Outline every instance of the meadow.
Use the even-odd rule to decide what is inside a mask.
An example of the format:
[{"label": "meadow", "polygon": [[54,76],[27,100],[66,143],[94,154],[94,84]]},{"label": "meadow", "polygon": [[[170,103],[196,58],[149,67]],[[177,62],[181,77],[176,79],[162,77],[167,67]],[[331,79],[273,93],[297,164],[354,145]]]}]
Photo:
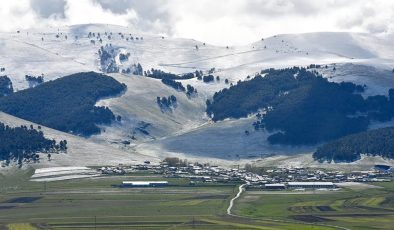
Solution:
[{"label": "meadow", "polygon": [[[173,178],[164,178],[160,175],[146,173],[122,176],[107,176],[99,178],[90,178],[49,182],[33,182],[28,180],[32,172],[26,171],[16,172],[13,177],[2,177],[0,188],[0,229],[21,230],[52,229],[268,229],[346,229],[370,229],[374,227],[381,230],[393,224],[394,215],[393,200],[394,183],[381,183],[384,188],[378,189],[360,190],[344,189],[343,191],[314,194],[293,194],[288,192],[277,194],[267,193],[260,190],[248,190],[236,201],[233,210],[234,216],[227,215],[226,210],[230,200],[238,191],[238,184],[200,183],[191,186],[189,179]],[[118,186],[125,180],[168,180],[171,185],[167,187],[145,188],[122,188]]]},{"label": "meadow", "polygon": [[243,194],[242,198],[237,201],[235,205],[235,214],[245,217],[263,219],[271,219],[287,221],[300,221],[309,223],[343,227],[349,229],[392,229],[394,222],[394,182],[384,182],[380,183],[372,183],[373,187],[353,187],[343,188],[338,191],[322,191],[288,192],[274,192],[248,191]]}]

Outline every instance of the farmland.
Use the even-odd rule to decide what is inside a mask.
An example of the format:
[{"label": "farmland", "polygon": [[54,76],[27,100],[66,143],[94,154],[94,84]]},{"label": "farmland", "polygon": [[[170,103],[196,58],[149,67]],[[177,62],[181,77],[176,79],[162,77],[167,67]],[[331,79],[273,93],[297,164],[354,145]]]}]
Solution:
[{"label": "farmland", "polygon": [[244,229],[335,229],[335,228],[313,225],[299,221],[295,222],[282,222],[260,219],[253,219],[241,217],[232,217],[225,214],[229,201],[237,191],[237,184],[208,183],[191,185],[189,179],[173,178],[166,178],[171,186],[158,188],[121,188],[117,186],[124,180],[158,180],[163,179],[160,175],[148,174],[139,174],[123,176],[106,176],[98,178],[87,178],[62,181],[36,182],[28,180],[32,173],[28,171],[20,171],[12,177],[2,178],[0,198],[0,229],[115,229]]},{"label": "farmland", "polygon": [[351,229],[391,229],[394,223],[394,182],[387,182],[385,183],[373,183],[374,187],[353,187],[343,188],[338,191],[302,191],[304,192],[249,191],[245,192],[235,205],[234,214],[246,217],[262,219],[271,219],[289,221],[299,221],[339,226]]}]

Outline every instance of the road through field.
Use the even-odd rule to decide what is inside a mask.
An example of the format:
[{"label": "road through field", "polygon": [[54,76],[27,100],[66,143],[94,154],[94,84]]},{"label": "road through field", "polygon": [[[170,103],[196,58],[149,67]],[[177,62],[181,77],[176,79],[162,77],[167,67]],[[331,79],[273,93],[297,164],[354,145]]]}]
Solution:
[{"label": "road through field", "polygon": [[234,201],[238,198],[239,198],[243,191],[243,187],[247,185],[248,184],[243,184],[239,186],[239,191],[234,198],[233,197],[230,201],[229,207],[227,209],[227,213],[228,215],[232,215],[231,212],[232,206],[233,208]]}]

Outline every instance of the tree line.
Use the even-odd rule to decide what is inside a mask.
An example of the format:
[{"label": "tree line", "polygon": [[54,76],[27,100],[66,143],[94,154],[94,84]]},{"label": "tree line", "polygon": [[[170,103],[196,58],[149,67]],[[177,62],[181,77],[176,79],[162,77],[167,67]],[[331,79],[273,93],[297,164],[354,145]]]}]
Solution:
[{"label": "tree line", "polygon": [[62,151],[67,151],[67,141],[63,140],[58,143],[54,140],[47,139],[44,135],[40,128],[36,129],[31,125],[30,127],[25,126],[15,127],[11,127],[0,122],[0,160],[4,160],[8,163],[13,160],[17,160],[20,165],[25,160],[39,161],[39,156],[37,153],[41,152],[44,153],[50,153]]},{"label": "tree line", "polygon": [[355,161],[361,158],[361,154],[365,154],[371,156],[382,156],[382,157],[394,159],[394,127],[389,127],[373,130],[367,131],[347,136],[331,142],[325,144],[320,147],[316,150],[313,155],[314,159],[319,161],[338,162],[350,162]]}]

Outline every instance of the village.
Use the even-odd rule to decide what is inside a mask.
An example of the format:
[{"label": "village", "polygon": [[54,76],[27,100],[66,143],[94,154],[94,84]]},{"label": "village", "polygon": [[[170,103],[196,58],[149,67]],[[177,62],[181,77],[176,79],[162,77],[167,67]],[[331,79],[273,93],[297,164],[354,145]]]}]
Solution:
[{"label": "village", "polygon": [[[190,185],[202,183],[223,183],[246,184],[247,188],[262,189],[295,189],[299,190],[308,189],[337,189],[337,184],[348,182],[366,183],[381,182],[390,182],[394,174],[394,168],[383,165],[377,165],[367,171],[353,171],[349,172],[335,171],[299,167],[267,168],[257,168],[247,165],[241,169],[238,164],[236,167],[228,168],[205,164],[181,162],[172,160],[165,160],[159,164],[151,164],[148,160],[144,164],[125,166],[127,165],[120,165],[116,167],[102,167],[97,170],[104,175],[126,175],[138,173],[149,173],[163,176],[163,178],[186,178],[190,180]],[[136,181],[124,181],[123,185],[128,187],[153,186],[165,186],[170,184],[165,181],[155,181],[143,183]]]}]

